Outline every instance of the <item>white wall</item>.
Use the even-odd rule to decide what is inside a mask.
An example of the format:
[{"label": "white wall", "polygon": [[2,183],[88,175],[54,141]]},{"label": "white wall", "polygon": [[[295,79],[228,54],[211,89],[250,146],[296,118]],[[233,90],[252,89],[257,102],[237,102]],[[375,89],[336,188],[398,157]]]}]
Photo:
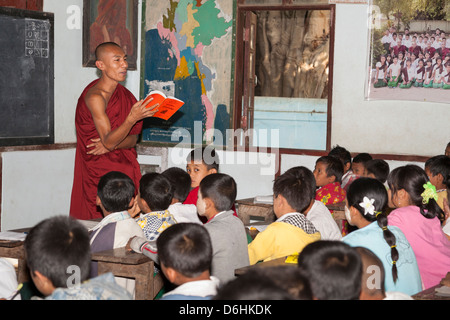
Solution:
[{"label": "white wall", "polygon": [[[44,11],[54,13],[55,25],[54,45],[55,49],[55,62],[54,66],[55,74],[54,88],[55,94],[55,143],[76,142],[76,137],[74,125],[75,110],[78,98],[85,87],[92,81],[98,77],[96,68],[86,68],[82,67],[82,63],[83,37],[82,33],[83,0],[44,0]],[[123,83],[139,100],[140,88],[140,50],[138,50],[138,70],[128,72],[127,80]],[[138,40],[140,48],[140,19],[139,22],[139,29]],[[141,6],[139,6],[139,17],[141,13]],[[79,23],[75,20],[79,17]]]}]

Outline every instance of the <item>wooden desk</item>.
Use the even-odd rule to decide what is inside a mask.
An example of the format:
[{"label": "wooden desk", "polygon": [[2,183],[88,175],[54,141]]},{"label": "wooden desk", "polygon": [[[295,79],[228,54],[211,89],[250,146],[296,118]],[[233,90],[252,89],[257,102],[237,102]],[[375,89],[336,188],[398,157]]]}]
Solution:
[{"label": "wooden desk", "polygon": [[283,257],[281,258],[280,258],[264,262],[256,263],[258,264],[251,265],[237,269],[235,271],[235,275],[238,276],[250,271],[255,268],[260,268],[276,266],[285,265],[290,266],[297,267],[297,264],[288,263],[284,263],[287,257]]},{"label": "wooden desk", "polygon": [[[276,217],[273,211],[273,205],[265,203],[255,203],[254,198],[247,198],[247,199],[236,200],[237,208],[237,212],[239,217],[245,225],[250,225],[250,217],[261,217],[265,220],[263,221],[268,224],[276,220]],[[345,202],[340,202],[340,203],[325,205],[329,210],[333,212],[333,217],[337,224],[340,231],[342,227],[342,221],[346,220],[344,206],[345,208]]]},{"label": "wooden desk", "polygon": [[345,202],[341,202],[339,203],[326,205],[326,206],[332,213],[333,218],[337,224],[340,231],[342,228],[342,221],[346,220],[345,213]]},{"label": "wooden desk", "polygon": [[441,285],[440,284],[433,287],[429,288],[414,295],[411,297],[415,300],[450,300],[450,297],[446,296],[442,296],[436,295],[435,289],[443,286]]},{"label": "wooden desk", "polygon": [[[0,240],[0,257],[7,258],[18,259],[17,274],[17,279],[19,283],[23,283],[30,280],[29,271],[25,260],[24,243],[23,241],[13,240]],[[22,232],[21,230],[17,232]]]},{"label": "wooden desk", "polygon": [[250,223],[250,217],[262,217],[264,221],[269,223],[275,221],[276,219],[275,215],[273,211],[273,205],[265,203],[255,203],[254,198],[248,198],[246,199],[236,200],[238,216],[245,225]]},{"label": "wooden desk", "polygon": [[153,300],[158,293],[162,288],[164,284],[163,276],[159,273],[154,276],[154,262],[143,254],[128,251],[123,247],[115,249],[108,250],[92,254],[92,260],[98,262],[98,274],[112,272],[115,276],[131,278],[135,278],[135,300]]}]

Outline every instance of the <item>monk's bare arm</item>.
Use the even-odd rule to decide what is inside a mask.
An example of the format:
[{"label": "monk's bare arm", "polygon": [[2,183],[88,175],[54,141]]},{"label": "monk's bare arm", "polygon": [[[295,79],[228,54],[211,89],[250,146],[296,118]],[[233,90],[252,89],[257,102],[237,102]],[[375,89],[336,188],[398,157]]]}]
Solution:
[{"label": "monk's bare arm", "polygon": [[[99,135],[99,139],[105,148],[110,151],[130,145],[130,147],[135,145],[137,141],[137,137],[133,135],[128,137],[128,135],[133,126],[139,121],[154,114],[157,110],[157,105],[153,108],[146,108],[147,103],[143,105],[142,101],[139,101],[133,105],[130,112],[124,122],[120,126],[113,130],[112,131],[110,121],[106,113],[106,102],[102,95],[93,93],[86,97],[86,103],[88,108],[91,112],[96,129]],[[101,151],[101,146],[98,146],[97,150],[91,153],[94,154],[98,154],[107,153]]]}]

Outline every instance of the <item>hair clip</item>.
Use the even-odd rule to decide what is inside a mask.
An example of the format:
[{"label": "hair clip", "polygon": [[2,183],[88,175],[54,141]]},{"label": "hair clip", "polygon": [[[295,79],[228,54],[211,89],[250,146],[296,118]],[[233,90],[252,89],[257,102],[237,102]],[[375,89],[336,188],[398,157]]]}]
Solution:
[{"label": "hair clip", "polygon": [[430,199],[434,199],[436,201],[438,200],[438,196],[436,191],[436,187],[429,181],[427,183],[423,185],[424,189],[425,189],[423,193],[421,194],[422,198],[422,203],[424,204],[428,204]]},{"label": "hair clip", "polygon": [[364,211],[364,215],[368,214],[373,215],[375,214],[375,208],[373,204],[375,200],[376,199],[370,199],[366,197],[364,197],[363,200],[364,201],[358,204],[366,211]]}]

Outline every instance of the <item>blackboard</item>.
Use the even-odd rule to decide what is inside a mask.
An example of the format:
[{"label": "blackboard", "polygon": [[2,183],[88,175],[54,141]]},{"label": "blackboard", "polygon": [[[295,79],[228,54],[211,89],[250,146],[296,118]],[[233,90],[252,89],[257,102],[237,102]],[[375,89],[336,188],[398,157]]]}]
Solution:
[{"label": "blackboard", "polygon": [[9,8],[0,8],[0,146],[16,146],[50,144],[54,143],[54,17],[52,13],[32,11]]}]

